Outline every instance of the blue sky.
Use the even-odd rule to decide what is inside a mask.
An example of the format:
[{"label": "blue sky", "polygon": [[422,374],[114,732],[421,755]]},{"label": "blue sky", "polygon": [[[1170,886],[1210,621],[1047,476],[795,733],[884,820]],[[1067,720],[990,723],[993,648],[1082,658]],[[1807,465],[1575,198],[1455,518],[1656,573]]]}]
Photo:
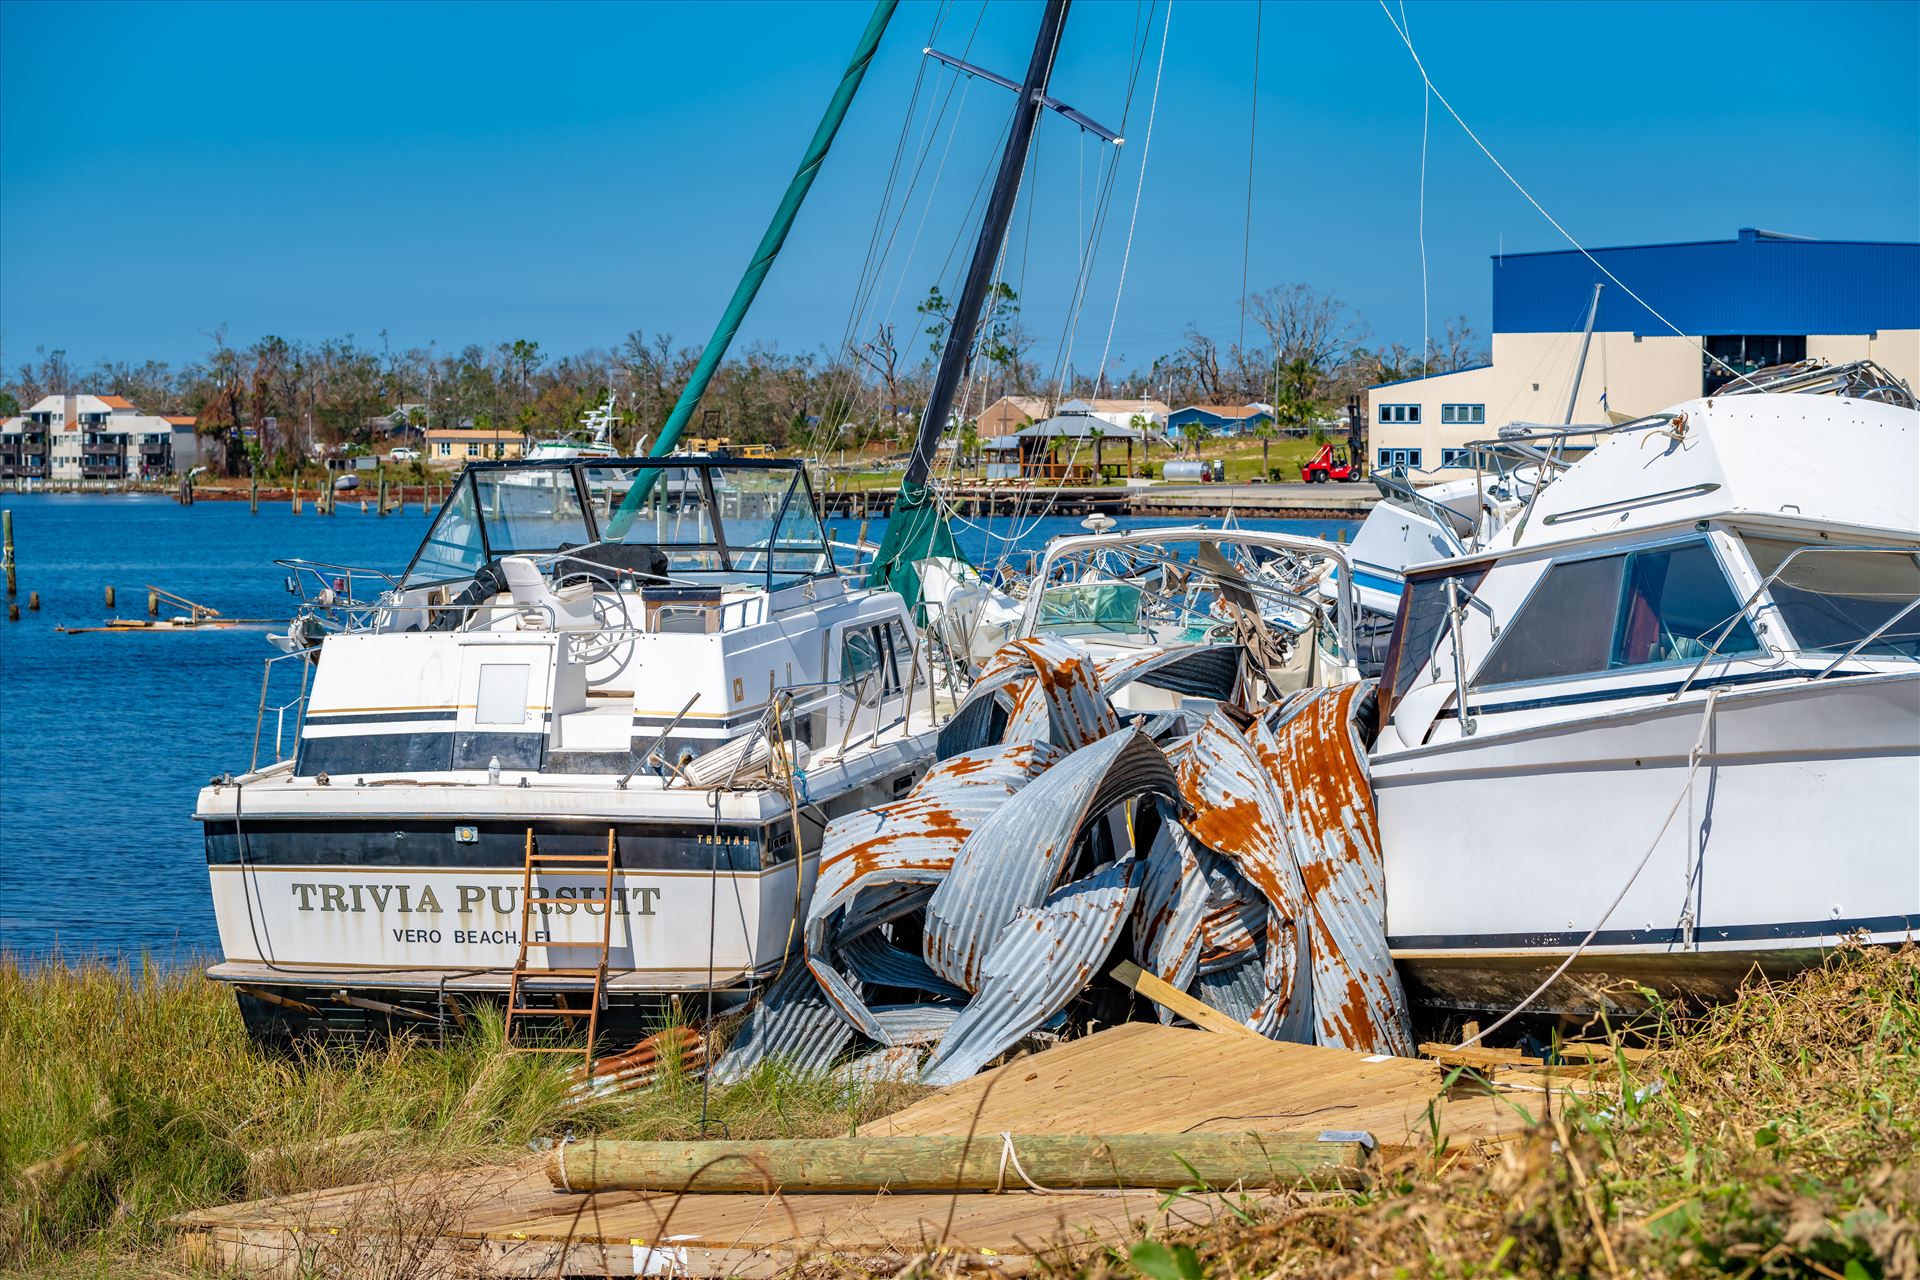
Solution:
[{"label": "blue sky", "polygon": [[[0,2],[0,360],[61,346],[75,359],[192,359],[220,324],[239,343],[267,333],[449,348],[526,336],[554,352],[613,344],[634,327],[703,341],[792,170],[866,17],[867,4],[83,4]],[[1743,224],[1840,239],[1920,239],[1920,4],[1489,4],[1412,0],[1405,13],[1430,73],[1479,134],[1573,234],[1592,245],[1729,237]],[[1339,293],[1379,340],[1419,344],[1423,324],[1417,227],[1422,85],[1379,5],[1175,0],[1142,199],[1110,359],[1121,370],[1173,346],[1189,321],[1228,342],[1237,336],[1256,22],[1262,35],[1249,275],[1254,287],[1299,280]],[[964,261],[963,214],[994,154],[1008,95],[981,82],[954,92],[935,130],[931,114],[956,77],[921,65],[929,41],[1018,77],[1039,15],[1039,0],[907,0],[741,339],[811,350],[840,340],[904,121],[908,154],[929,156],[865,316],[913,325],[912,305],[944,267],[949,288]],[[1097,365],[1112,315],[1166,4],[1146,5],[1085,0],[1073,8],[1054,81],[1055,95],[1119,127],[1134,50],[1147,46],[1110,213],[1072,346],[1077,368]],[[1484,333],[1490,306],[1489,255],[1562,244],[1435,104],[1428,158],[1427,240],[1431,324],[1461,313]],[[1007,262],[1044,363],[1056,356],[1104,147],[1058,118],[1046,120]]]}]

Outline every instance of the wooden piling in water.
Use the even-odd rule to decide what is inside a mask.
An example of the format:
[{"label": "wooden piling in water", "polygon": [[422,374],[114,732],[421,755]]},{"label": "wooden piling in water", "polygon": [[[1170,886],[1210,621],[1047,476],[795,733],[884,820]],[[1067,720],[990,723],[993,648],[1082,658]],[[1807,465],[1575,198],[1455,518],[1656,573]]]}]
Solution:
[{"label": "wooden piling in water", "polygon": [[20,613],[17,601],[9,601],[8,606],[8,618],[10,622],[15,622],[19,621]]},{"label": "wooden piling in water", "polygon": [[28,612],[38,612],[40,608],[40,597],[38,591],[32,591],[29,595]]},{"label": "wooden piling in water", "polygon": [[147,594],[147,613],[149,617],[157,618],[159,613],[159,598],[157,589],[149,587]]},{"label": "wooden piling in water", "polygon": [[378,498],[377,511],[379,516],[384,517],[389,514],[388,495],[388,482],[383,474],[378,481]]},{"label": "wooden piling in water", "polygon": [[104,597],[105,607],[110,610],[115,609],[115,590],[112,584],[106,584],[104,590]]},{"label": "wooden piling in water", "polygon": [[0,563],[3,563],[7,597],[12,598],[17,592],[13,519],[11,510],[0,512]]},{"label": "wooden piling in water", "polygon": [[250,472],[250,513],[257,516],[259,512],[259,487],[257,470]]}]

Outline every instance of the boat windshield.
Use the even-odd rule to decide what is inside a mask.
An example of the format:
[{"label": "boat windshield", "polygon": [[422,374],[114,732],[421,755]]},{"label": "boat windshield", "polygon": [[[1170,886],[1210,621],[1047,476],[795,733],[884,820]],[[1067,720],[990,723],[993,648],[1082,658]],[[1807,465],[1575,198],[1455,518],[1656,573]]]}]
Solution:
[{"label": "boat windshield", "polygon": [[1920,596],[1920,555],[1891,547],[1873,550],[1807,544],[1787,539],[1744,534],[1743,540],[1762,576],[1775,575],[1768,589],[1773,603],[1801,649],[1811,652],[1846,652],[1857,648],[1865,656],[1920,657],[1920,608],[1913,607]]},{"label": "boat windshield", "polygon": [[[514,464],[470,469],[460,480],[409,567],[404,586],[413,587],[470,578],[484,565],[508,555],[546,555],[569,551],[596,560],[593,548],[650,548],[659,553],[654,569],[672,576],[695,575],[704,583],[742,582],[778,587],[787,581],[834,572],[827,541],[802,470],[792,466],[685,464],[582,459],[544,464]],[[635,552],[614,557],[625,564]]]}]

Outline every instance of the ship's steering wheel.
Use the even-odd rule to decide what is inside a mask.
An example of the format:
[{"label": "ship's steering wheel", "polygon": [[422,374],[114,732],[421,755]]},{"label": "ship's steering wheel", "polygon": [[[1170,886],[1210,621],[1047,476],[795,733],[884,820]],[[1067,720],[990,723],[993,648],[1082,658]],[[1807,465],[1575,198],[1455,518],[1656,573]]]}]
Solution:
[{"label": "ship's steering wheel", "polygon": [[588,584],[592,589],[592,611],[600,629],[594,632],[569,632],[575,658],[585,665],[591,666],[612,656],[623,646],[631,645],[635,629],[624,596],[612,588],[596,573],[581,571],[556,578],[552,586],[557,591],[576,584]]}]

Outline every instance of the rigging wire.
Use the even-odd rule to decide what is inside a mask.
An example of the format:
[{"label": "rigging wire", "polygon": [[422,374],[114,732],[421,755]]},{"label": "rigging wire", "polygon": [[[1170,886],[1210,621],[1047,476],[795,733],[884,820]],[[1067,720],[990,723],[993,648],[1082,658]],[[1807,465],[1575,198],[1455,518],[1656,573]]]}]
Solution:
[{"label": "rigging wire", "polygon": [[[1428,252],[1425,231],[1425,212],[1432,90],[1423,78],[1423,106],[1418,205],[1418,236],[1421,267],[1423,340],[1421,352],[1421,367],[1423,373],[1427,372],[1432,347],[1430,317]],[[1402,29],[1411,32],[1404,0],[1399,0]]]},{"label": "rigging wire", "polygon": [[1108,331],[1096,375],[1096,386],[1104,375],[1109,357],[1137,225],[1137,217],[1144,189],[1144,182],[1162,81],[1167,40],[1173,8],[1173,0],[1169,0],[1162,26],[1162,36],[1142,153],[1135,196]]},{"label": "rigging wire", "polygon": [[1408,50],[1427,88],[1448,112],[1475,145],[1540,215],[1576,250],[1609,280],[1675,334],[1690,342],[1709,360],[1737,377],[1741,376],[1740,371],[1708,350],[1699,339],[1687,334],[1644,299],[1590,252],[1543,206],[1496,156],[1472,129],[1430,77],[1408,33],[1395,19],[1385,0],[1377,0],[1384,14]]},{"label": "rigging wire", "polygon": [[1248,279],[1255,172],[1255,166],[1263,0],[1255,0],[1256,23],[1253,54],[1253,68],[1245,208],[1243,227],[1243,251],[1240,290],[1238,347],[1244,353]]}]

